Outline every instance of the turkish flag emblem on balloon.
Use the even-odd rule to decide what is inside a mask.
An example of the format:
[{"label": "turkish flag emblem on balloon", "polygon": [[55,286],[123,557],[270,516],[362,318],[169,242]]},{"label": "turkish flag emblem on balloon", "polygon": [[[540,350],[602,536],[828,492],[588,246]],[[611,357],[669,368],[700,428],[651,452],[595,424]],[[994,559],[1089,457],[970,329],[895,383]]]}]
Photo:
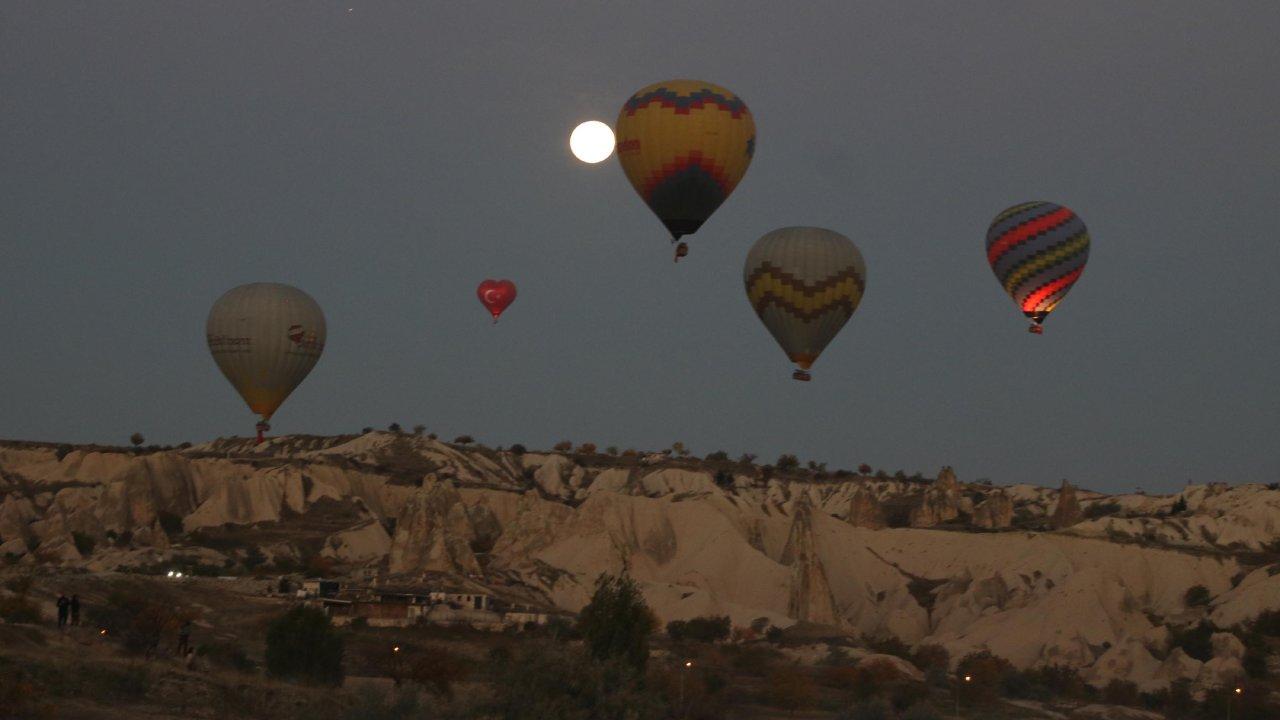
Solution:
[{"label": "turkish flag emblem on balloon", "polygon": [[477,286],[477,295],[480,301],[491,314],[495,323],[508,306],[515,300],[517,292],[515,284],[509,280],[498,280],[486,279]]}]

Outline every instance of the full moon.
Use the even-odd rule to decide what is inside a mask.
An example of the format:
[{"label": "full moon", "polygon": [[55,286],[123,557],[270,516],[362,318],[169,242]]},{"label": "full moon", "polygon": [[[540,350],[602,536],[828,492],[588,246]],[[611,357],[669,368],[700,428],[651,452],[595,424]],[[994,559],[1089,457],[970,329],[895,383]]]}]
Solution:
[{"label": "full moon", "polygon": [[576,158],[586,163],[596,164],[606,159],[613,153],[615,143],[614,134],[608,125],[600,121],[592,120],[581,123],[572,131],[569,141],[570,149]]}]

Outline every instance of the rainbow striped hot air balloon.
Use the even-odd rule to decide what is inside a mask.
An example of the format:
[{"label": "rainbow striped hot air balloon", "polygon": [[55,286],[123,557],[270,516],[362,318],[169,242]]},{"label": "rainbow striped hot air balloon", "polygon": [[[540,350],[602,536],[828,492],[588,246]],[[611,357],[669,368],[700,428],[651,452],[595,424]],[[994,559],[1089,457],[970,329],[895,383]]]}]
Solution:
[{"label": "rainbow striped hot air balloon", "polygon": [[990,225],[986,240],[987,258],[998,280],[1020,309],[1032,321],[1029,331],[1038,335],[1043,332],[1042,323],[1068,293],[1083,272],[1089,254],[1090,237],[1083,221],[1071,209],[1049,202],[1035,201],[1012,206],[999,214]]},{"label": "rainbow striped hot air balloon", "polygon": [[[631,184],[671,233],[673,242],[697,231],[738,185],[750,164],[755,146],[755,126],[750,112],[743,101],[725,88],[706,82],[691,80],[673,80],[644,87],[628,99],[620,112],[615,128],[619,161]],[[677,249],[677,259],[688,251],[683,241]]]},{"label": "rainbow striped hot air balloon", "polygon": [[865,290],[866,268],[860,252],[851,240],[833,231],[811,227],[790,227],[772,231],[759,239],[748,253],[744,267],[744,283],[748,299],[756,313],[791,361],[798,366],[792,375],[796,380],[807,381],[811,379],[808,369],[857,309]]}]

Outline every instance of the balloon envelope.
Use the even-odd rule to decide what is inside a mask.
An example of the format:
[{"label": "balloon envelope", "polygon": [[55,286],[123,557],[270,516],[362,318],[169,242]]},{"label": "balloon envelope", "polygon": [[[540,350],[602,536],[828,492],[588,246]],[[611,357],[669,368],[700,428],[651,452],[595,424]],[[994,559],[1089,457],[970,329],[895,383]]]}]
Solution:
[{"label": "balloon envelope", "polygon": [[624,103],[615,127],[619,160],[631,184],[676,239],[696,231],[730,194],[745,175],[755,149],[755,126],[750,112],[742,100],[723,87],[696,80],[672,80],[643,87]]},{"label": "balloon envelope", "polygon": [[1012,206],[996,216],[989,228],[986,240],[987,259],[1001,285],[1028,318],[1038,325],[1055,309],[1081,275],[1087,261],[1090,247],[1090,237],[1083,221],[1070,209],[1050,202],[1036,201]]},{"label": "balloon envelope", "polygon": [[477,297],[491,314],[495,322],[516,297],[517,291],[515,284],[509,280],[498,280],[486,279],[480,283],[477,289]]},{"label": "balloon envelope", "polygon": [[865,290],[866,270],[862,256],[852,241],[837,232],[815,227],[790,227],[772,231],[759,239],[748,253],[744,267],[744,282],[748,299],[756,313],[791,361],[802,369],[808,369],[857,309]]},{"label": "balloon envelope", "polygon": [[287,285],[272,283],[253,283],[234,288],[218,298],[209,314],[206,326],[208,347],[219,368],[253,411],[267,421],[316,364],[323,350],[326,338],[326,326],[323,314],[317,303],[303,291]]}]

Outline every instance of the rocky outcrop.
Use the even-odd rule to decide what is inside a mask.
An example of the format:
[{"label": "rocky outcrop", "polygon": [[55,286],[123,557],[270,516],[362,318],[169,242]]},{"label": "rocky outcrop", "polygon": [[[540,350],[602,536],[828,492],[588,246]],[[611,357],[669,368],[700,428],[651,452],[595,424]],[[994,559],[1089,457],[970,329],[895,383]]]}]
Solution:
[{"label": "rocky outcrop", "polygon": [[480,566],[470,546],[475,536],[465,507],[457,490],[448,482],[433,482],[421,492],[414,495],[405,506],[396,521],[396,531],[389,550],[389,570],[393,573],[404,573],[430,571],[471,574],[480,572]]},{"label": "rocky outcrop", "polygon": [[931,527],[960,517],[961,499],[960,488],[953,470],[950,466],[942,468],[937,479],[925,492],[918,505],[911,510],[909,521],[912,527]]},{"label": "rocky outcrop", "polygon": [[1204,663],[1196,683],[1199,688],[1208,689],[1240,682],[1244,677],[1243,659],[1245,648],[1239,639],[1231,633],[1215,633],[1211,638],[1213,657]]},{"label": "rocky outcrop", "polygon": [[1013,501],[1008,494],[1001,490],[995,490],[974,508],[972,524],[977,527],[989,529],[1001,529],[1011,527],[1014,509]]},{"label": "rocky outcrop", "polygon": [[1067,481],[1063,480],[1058,496],[1057,502],[1050,518],[1050,527],[1055,530],[1073,526],[1084,520],[1075,488]]},{"label": "rocky outcrop", "polygon": [[884,510],[877,497],[865,488],[860,486],[854,490],[849,500],[846,520],[851,526],[870,529],[881,529],[887,526]]},{"label": "rocky outcrop", "polygon": [[803,494],[794,504],[790,533],[780,559],[782,564],[791,566],[791,589],[787,615],[798,620],[836,626],[839,621],[827,576],[821,559],[816,549],[813,532],[813,513],[809,500]]}]

